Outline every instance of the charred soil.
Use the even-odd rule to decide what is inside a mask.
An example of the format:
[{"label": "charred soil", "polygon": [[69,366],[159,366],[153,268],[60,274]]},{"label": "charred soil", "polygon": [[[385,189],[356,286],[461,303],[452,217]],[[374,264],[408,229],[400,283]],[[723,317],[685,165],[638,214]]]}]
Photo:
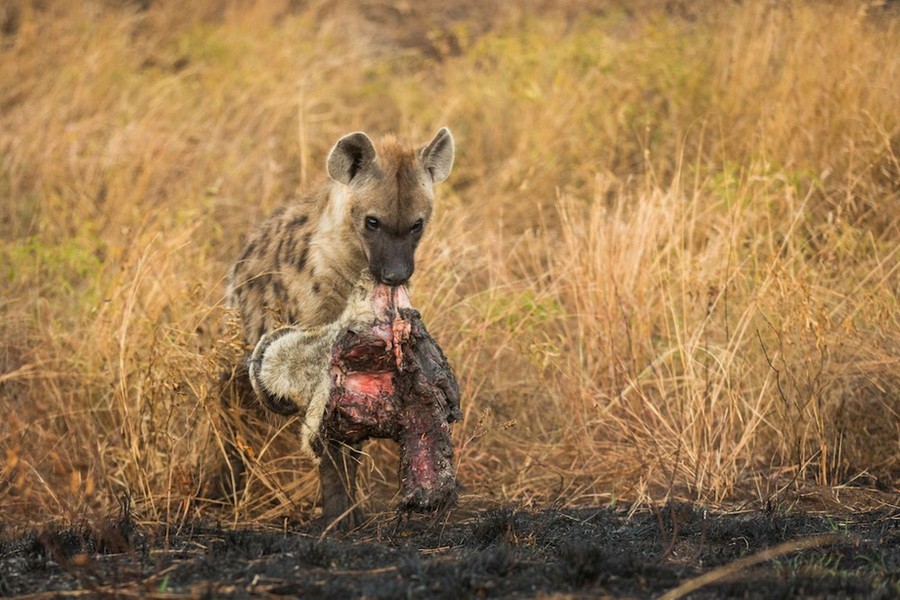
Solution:
[{"label": "charred soil", "polygon": [[535,511],[506,507],[465,515],[460,511],[445,519],[376,517],[355,533],[320,536],[311,524],[283,527],[234,529],[207,522],[187,523],[178,528],[139,526],[126,517],[99,525],[84,524],[6,535],[0,545],[0,595],[36,594],[41,597],[248,597],[401,598],[529,597],[556,594],[575,598],[604,596],[655,597],[696,584],[691,597],[897,597],[900,593],[900,514],[895,510],[836,517],[774,511],[730,514],[710,512],[696,506],[674,505],[657,510],[634,512],[610,508],[572,508]]}]

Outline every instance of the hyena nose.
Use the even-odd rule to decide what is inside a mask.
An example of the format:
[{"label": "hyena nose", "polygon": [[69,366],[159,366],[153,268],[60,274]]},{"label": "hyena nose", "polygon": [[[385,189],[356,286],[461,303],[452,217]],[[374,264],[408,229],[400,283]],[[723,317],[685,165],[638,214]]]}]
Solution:
[{"label": "hyena nose", "polygon": [[390,286],[397,286],[405,284],[408,281],[412,274],[412,269],[407,267],[398,267],[386,267],[381,270],[380,277],[381,283]]}]

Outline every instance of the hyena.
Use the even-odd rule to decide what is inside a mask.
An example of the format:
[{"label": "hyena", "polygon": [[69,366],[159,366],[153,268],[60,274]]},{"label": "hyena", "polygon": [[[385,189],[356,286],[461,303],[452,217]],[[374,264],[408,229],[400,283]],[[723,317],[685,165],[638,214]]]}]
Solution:
[{"label": "hyena", "polygon": [[[454,143],[450,131],[443,127],[425,147],[415,148],[389,136],[374,141],[361,131],[341,137],[327,157],[327,172],[331,180],[294,202],[275,211],[251,237],[229,273],[227,303],[239,313],[247,345],[252,349],[264,335],[287,324],[312,329],[332,322],[340,316],[355,285],[367,268],[374,279],[390,286],[404,285],[414,273],[414,253],[433,215],[434,185],[448,178],[454,161]],[[327,442],[316,450],[320,453],[319,472],[323,498],[323,517],[326,525],[341,518],[340,527],[347,529],[357,526],[362,518],[354,503],[358,449]],[[259,396],[265,406],[276,413],[287,414],[297,411],[296,405],[270,397]],[[246,369],[238,376],[246,378]]]}]

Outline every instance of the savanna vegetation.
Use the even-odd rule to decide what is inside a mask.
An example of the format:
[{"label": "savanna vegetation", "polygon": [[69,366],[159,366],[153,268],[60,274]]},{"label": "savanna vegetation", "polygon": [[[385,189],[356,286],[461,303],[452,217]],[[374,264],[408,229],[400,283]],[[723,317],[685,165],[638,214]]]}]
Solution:
[{"label": "savanna vegetation", "polygon": [[[23,524],[109,513],[126,502],[141,521],[173,524],[199,516],[248,523],[314,514],[318,481],[306,462],[273,450],[272,436],[290,442],[290,424],[275,421],[262,439],[221,424],[220,375],[245,351],[223,301],[225,273],[256,221],[322,177],[330,145],[347,131],[390,132],[425,143],[439,126],[451,126],[459,149],[454,173],[439,191],[437,215],[420,250],[411,296],[453,364],[462,387],[465,418],[454,430],[463,505],[511,502],[525,506],[655,503],[678,499],[709,506],[791,503],[810,498],[851,506],[882,502],[900,487],[900,24],[895,2],[586,2],[545,2],[115,1],[59,2],[8,0],[0,4],[0,501],[3,521]],[[388,510],[396,484],[396,449],[372,442],[364,469],[369,511]],[[248,485],[233,502],[211,498],[207,484],[229,447],[238,447],[248,467]]]}]

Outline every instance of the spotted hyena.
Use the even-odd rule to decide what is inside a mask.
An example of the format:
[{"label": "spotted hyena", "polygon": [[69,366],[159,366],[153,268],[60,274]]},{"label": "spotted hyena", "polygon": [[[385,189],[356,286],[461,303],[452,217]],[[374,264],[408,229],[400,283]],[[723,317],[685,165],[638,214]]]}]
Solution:
[{"label": "spotted hyena", "polygon": [[[253,348],[264,335],[287,324],[312,329],[332,322],[341,315],[354,288],[366,270],[379,282],[393,286],[405,284],[414,273],[414,253],[431,219],[434,201],[434,185],[446,179],[453,165],[454,143],[450,131],[443,127],[424,148],[403,144],[391,135],[374,141],[361,131],[344,136],[333,146],[326,163],[330,180],[307,195],[279,209],[252,234],[229,274],[227,296],[228,304],[239,313],[248,347]],[[340,518],[342,528],[355,527],[361,515],[354,509],[356,450],[328,443],[321,451],[319,472],[322,489],[324,522],[329,523]],[[260,396],[267,409],[287,415],[297,410],[295,405]]]}]

